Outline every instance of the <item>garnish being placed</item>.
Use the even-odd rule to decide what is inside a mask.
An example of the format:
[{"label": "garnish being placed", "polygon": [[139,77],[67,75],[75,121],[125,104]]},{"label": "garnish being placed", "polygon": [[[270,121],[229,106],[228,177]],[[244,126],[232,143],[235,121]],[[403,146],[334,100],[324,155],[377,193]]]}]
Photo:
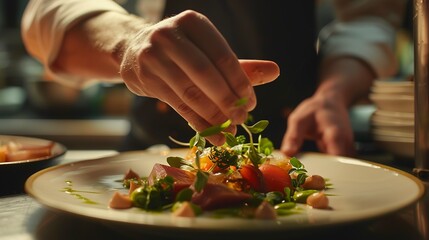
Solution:
[{"label": "garnish being placed", "polygon": [[[235,136],[225,130],[231,125],[230,120],[218,126],[213,126],[201,132],[196,132],[195,136],[187,143],[182,142],[172,139],[175,143],[189,148],[188,153],[183,156],[172,156],[167,158],[168,165],[159,163],[155,164],[149,176],[142,178],[131,169],[124,178],[124,187],[129,189],[128,197],[129,205],[123,202],[127,197],[116,193],[111,200],[110,208],[129,206],[140,208],[149,211],[172,211],[175,216],[195,217],[202,214],[215,217],[224,216],[265,219],[274,219],[278,216],[288,215],[299,212],[306,206],[323,209],[329,209],[329,201],[325,193],[326,187],[325,179],[318,175],[309,175],[305,167],[296,157],[274,156],[274,147],[272,142],[261,134],[269,124],[265,119],[252,125],[240,124],[248,136],[241,135]],[[205,137],[220,133],[225,134],[226,142],[221,146],[208,146]],[[257,141],[254,140],[254,135],[258,135]]]}]

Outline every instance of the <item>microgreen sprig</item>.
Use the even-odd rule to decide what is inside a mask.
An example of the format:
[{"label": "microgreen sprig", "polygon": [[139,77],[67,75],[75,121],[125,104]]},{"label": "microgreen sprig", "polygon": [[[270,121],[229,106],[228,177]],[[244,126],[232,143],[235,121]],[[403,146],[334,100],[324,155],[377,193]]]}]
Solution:
[{"label": "microgreen sprig", "polygon": [[[241,125],[246,132],[248,132],[250,145],[249,144],[248,156],[254,166],[257,168],[261,162],[261,155],[260,157],[259,152],[255,147],[255,145],[253,139],[253,134],[257,134],[260,133],[265,130],[269,123],[267,120],[262,120],[258,122],[251,126],[249,126],[243,123]],[[259,149],[259,144],[258,147]]]},{"label": "microgreen sprig", "polygon": [[292,179],[292,184],[294,188],[299,189],[303,183],[304,183],[307,176],[307,170],[306,170],[304,165],[295,157],[292,157],[290,160],[292,167],[289,171],[289,174],[295,173],[297,175],[296,178]]}]

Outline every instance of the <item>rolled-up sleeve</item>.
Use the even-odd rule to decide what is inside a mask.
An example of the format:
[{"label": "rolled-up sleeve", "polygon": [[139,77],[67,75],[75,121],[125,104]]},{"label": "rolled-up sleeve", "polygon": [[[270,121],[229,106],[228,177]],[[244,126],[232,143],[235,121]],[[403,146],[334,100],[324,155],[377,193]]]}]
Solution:
[{"label": "rolled-up sleeve", "polygon": [[329,24],[320,31],[318,42],[318,49],[323,61],[326,62],[338,57],[347,56],[359,58],[368,64],[379,78],[390,76],[397,73],[399,66],[398,60],[395,52],[397,32],[404,20],[407,9],[407,0],[331,0],[336,16],[335,21]]},{"label": "rolled-up sleeve", "polygon": [[53,78],[61,78],[59,73],[55,73],[52,68],[52,64],[59,52],[65,32],[76,23],[85,18],[91,15],[106,11],[114,11],[126,13],[123,8],[112,0],[63,0],[31,0],[24,11],[21,23],[21,33],[24,44],[28,52],[42,63],[46,72],[46,76]]},{"label": "rolled-up sleeve", "polygon": [[398,62],[394,51],[395,47],[396,29],[390,24],[382,18],[378,17],[363,17],[350,21],[344,22],[338,21],[334,22],[325,27],[319,34],[319,52],[322,57],[323,61],[328,61],[343,56],[349,56],[359,58],[368,64],[374,71],[378,77],[390,76],[396,72],[398,68]]}]

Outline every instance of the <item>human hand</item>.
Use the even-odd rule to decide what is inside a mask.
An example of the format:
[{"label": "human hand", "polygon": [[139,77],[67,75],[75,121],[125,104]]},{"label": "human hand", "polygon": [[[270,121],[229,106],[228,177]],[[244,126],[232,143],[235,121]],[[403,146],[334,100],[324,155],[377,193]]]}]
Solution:
[{"label": "human hand", "polygon": [[[167,103],[174,109],[198,131],[203,130],[211,126],[220,124],[230,119],[234,126],[228,131],[235,132],[235,124],[240,124],[246,120],[248,112],[256,106],[256,97],[252,86],[266,83],[274,80],[279,74],[279,67],[274,62],[254,60],[238,60],[226,41],[211,22],[204,16],[196,12],[189,10],[150,26],[143,29],[128,41],[124,42],[124,52],[121,63],[120,73],[129,90],[137,95],[157,98]],[[209,141],[216,145],[222,144],[225,140],[222,134],[208,137]],[[245,104],[237,104],[245,99]]]},{"label": "human hand", "polygon": [[314,140],[320,151],[328,154],[346,156],[353,156],[355,152],[353,132],[349,118],[347,106],[343,102],[317,96],[313,96],[300,104],[291,114],[288,119],[288,127],[283,139],[280,151],[289,156],[293,156],[299,152],[300,148],[305,140]]}]

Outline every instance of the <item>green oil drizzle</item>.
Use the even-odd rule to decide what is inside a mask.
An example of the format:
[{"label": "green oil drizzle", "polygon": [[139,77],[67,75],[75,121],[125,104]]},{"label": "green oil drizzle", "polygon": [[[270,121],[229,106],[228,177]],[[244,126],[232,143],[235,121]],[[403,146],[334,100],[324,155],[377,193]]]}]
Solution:
[{"label": "green oil drizzle", "polygon": [[86,191],[77,190],[73,189],[73,186],[72,181],[65,181],[65,183],[69,186],[64,188],[61,191],[77,198],[83,201],[83,203],[90,204],[98,204],[98,203],[82,195],[81,194],[81,193],[98,194],[99,194],[98,192]]}]

